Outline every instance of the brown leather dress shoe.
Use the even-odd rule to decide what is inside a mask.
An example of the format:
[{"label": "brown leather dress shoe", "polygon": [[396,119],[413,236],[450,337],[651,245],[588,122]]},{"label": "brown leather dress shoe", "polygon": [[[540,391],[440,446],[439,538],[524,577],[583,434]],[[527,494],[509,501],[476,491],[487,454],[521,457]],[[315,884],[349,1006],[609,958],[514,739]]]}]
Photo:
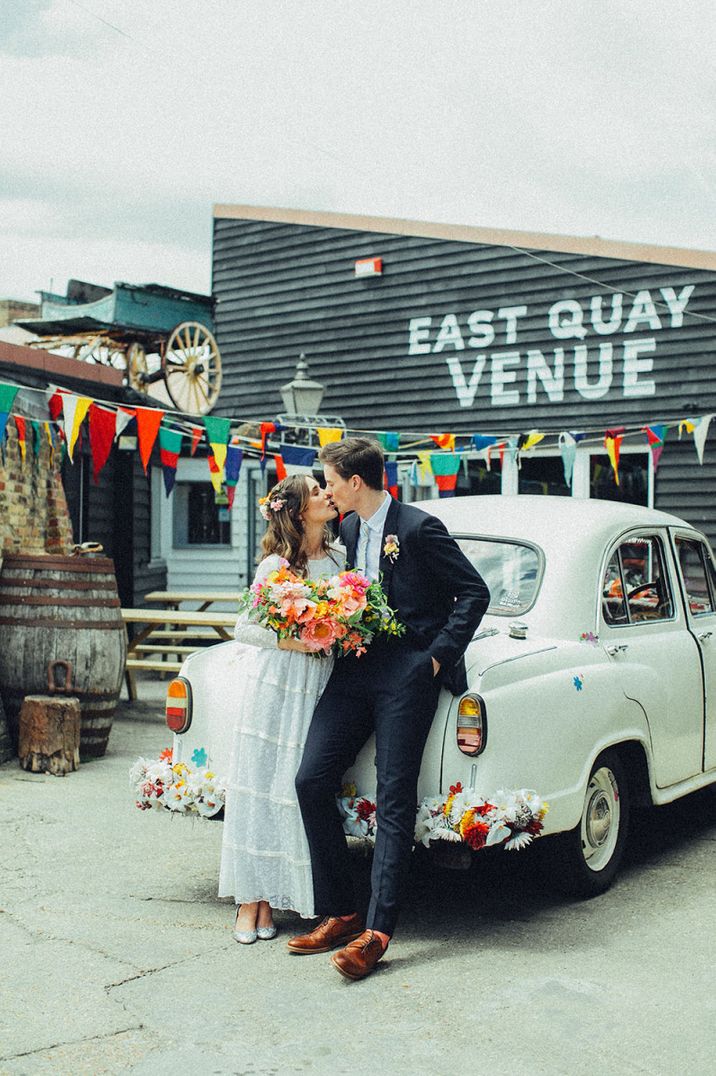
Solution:
[{"label": "brown leather dress shoe", "polygon": [[332,955],[331,961],[342,975],[352,980],[359,980],[370,974],[384,954],[384,950],[381,940],[368,928],[357,938],[338,952]]},{"label": "brown leather dress shoe", "polygon": [[359,936],[363,930],[363,925],[359,914],[354,914],[348,919],[336,917],[325,917],[318,926],[308,933],[289,939],[288,944],[289,951],[296,954],[313,954],[324,953],[343,945]]}]

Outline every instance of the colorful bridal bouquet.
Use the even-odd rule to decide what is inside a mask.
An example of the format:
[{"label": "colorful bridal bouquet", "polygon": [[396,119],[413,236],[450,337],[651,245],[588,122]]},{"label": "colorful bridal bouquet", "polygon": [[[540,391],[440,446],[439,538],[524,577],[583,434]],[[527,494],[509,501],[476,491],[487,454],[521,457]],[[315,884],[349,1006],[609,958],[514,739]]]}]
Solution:
[{"label": "colorful bridal bouquet", "polygon": [[[183,762],[172,763],[172,748],[167,748],[157,760],[137,759],[130,771],[129,778],[136,805],[140,810],[164,809],[183,814],[197,814],[203,817],[213,817],[223,809],[225,800],[225,787],[222,780],[204,765],[198,765],[193,768]],[[194,756],[203,756],[202,762],[206,757],[205,752],[194,751]]]},{"label": "colorful bridal bouquet", "polygon": [[299,640],[317,655],[333,653],[337,656],[353,652],[359,657],[378,634],[401,636],[406,629],[396,618],[379,583],[356,571],[343,571],[330,578],[318,580],[303,579],[291,571],[287,561],[282,560],[280,567],[272,572],[262,581],[257,581],[243,593],[239,603],[239,611],[247,613],[249,620],[275,632],[279,639],[292,638]]}]

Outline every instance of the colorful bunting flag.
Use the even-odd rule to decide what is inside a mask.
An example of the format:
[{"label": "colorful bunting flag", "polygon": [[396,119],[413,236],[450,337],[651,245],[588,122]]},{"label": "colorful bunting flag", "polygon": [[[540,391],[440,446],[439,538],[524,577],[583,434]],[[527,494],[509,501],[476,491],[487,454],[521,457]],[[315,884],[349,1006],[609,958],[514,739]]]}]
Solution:
[{"label": "colorful bunting flag", "polygon": [[0,413],[9,413],[12,409],[16,396],[20,388],[10,385],[4,384],[0,384]]},{"label": "colorful bunting flag", "polygon": [[421,451],[417,453],[418,461],[417,469],[419,476],[419,484],[422,486],[432,486],[434,478],[431,463],[431,453],[428,451]]},{"label": "colorful bunting flag", "polygon": [[209,452],[208,459],[208,463],[210,475],[210,479],[216,495],[221,492],[222,482],[222,470],[218,465],[213,455],[213,453]]},{"label": "colorful bunting flag", "polygon": [[204,417],[203,420],[206,431],[207,440],[209,445],[209,458],[214,460],[219,472],[213,471],[210,466],[211,479],[217,494],[224,480],[224,469],[230,430],[231,420],[227,418],[215,417]]},{"label": "colorful bunting flag", "polygon": [[398,464],[394,461],[385,461],[384,485],[392,497],[397,500],[399,488],[398,481]]},{"label": "colorful bunting flag", "polygon": [[714,416],[712,414],[708,414],[699,419],[695,427],[693,436],[699,462],[702,466],[706,441],[711,421]]},{"label": "colorful bunting flag", "polygon": [[35,420],[31,420],[34,458],[34,464],[35,468],[39,468],[40,459],[42,428],[41,423]]},{"label": "colorful bunting flag", "polygon": [[618,471],[620,452],[620,446],[623,439],[624,427],[606,431],[604,440],[604,444],[613,470],[615,482],[617,486],[620,484]]},{"label": "colorful bunting flag", "polygon": [[0,412],[0,444],[2,444],[9,415],[9,412]]},{"label": "colorful bunting flag", "polygon": [[382,445],[386,453],[396,452],[399,448],[400,444],[400,434],[397,432],[382,432],[377,434],[377,438]]},{"label": "colorful bunting flag", "polygon": [[225,482],[229,508],[233,506],[236,487],[238,483],[243,457],[243,451],[239,446],[239,442],[232,440],[227,449],[227,456],[225,466]]},{"label": "colorful bunting flag", "polygon": [[281,454],[288,474],[297,473],[305,473],[311,471],[317,454],[317,450],[294,445],[284,445],[281,446]]},{"label": "colorful bunting flag", "polygon": [[693,433],[695,429],[695,424],[692,420],[684,419],[679,422],[679,440],[681,440],[682,432]]},{"label": "colorful bunting flag", "polygon": [[161,422],[165,412],[162,410],[139,407],[136,410],[136,417],[140,456],[145,475],[153,447],[156,440]]},{"label": "colorful bunting flag", "polygon": [[25,463],[26,457],[26,420],[22,417],[15,415],[14,420],[17,429],[18,443],[20,450],[22,462]]},{"label": "colorful bunting flag", "polygon": [[667,431],[667,427],[663,424],[646,426],[641,429],[645,433],[651,451],[654,471],[656,472],[663,449]]},{"label": "colorful bunting flag", "polygon": [[430,437],[438,447],[445,449],[451,452],[454,451],[455,445],[455,434],[445,433],[443,434],[431,434]]},{"label": "colorful bunting flag", "polygon": [[161,464],[166,497],[170,495],[175,484],[178,462],[182,445],[182,433],[161,425],[159,429],[160,462]]},{"label": "colorful bunting flag", "polygon": [[435,480],[439,490],[439,496],[442,498],[455,496],[455,492],[460,464],[460,458],[457,454],[431,454],[430,461]]},{"label": "colorful bunting flag", "polygon": [[93,466],[93,479],[96,485],[99,479],[99,474],[106,463],[114,441],[116,426],[116,417],[114,412],[92,403],[89,412],[89,437]]},{"label": "colorful bunting flag", "polygon": [[123,408],[118,408],[115,415],[115,440],[118,440],[124,430],[136,415],[134,410]]},{"label": "colorful bunting flag", "polygon": [[523,452],[527,452],[541,442],[546,435],[537,431],[533,431],[529,433],[521,435],[518,439],[518,449]]},{"label": "colorful bunting flag", "polygon": [[287,471],[282,456],[278,453],[273,456],[276,469],[276,481],[280,482],[287,477]]},{"label": "colorful bunting flag", "polygon": [[62,401],[65,433],[70,460],[74,463],[73,456],[74,450],[82,423],[92,402],[91,398],[68,393],[62,393]]},{"label": "colorful bunting flag", "polygon": [[572,487],[573,469],[576,456],[576,439],[569,431],[564,431],[559,434],[558,441],[558,446],[562,460],[565,482],[568,487]]},{"label": "colorful bunting flag", "polygon": [[198,445],[201,440],[204,431],[199,427],[192,427],[192,439],[190,453],[192,457],[195,455]]},{"label": "colorful bunting flag", "polygon": [[342,439],[344,431],[341,427],[318,427],[317,432],[320,446],[323,447],[327,444],[340,441]]},{"label": "colorful bunting flag", "polygon": [[493,436],[474,434],[472,437],[472,445],[475,450],[479,452],[490,447],[495,445],[497,442],[497,437]]}]

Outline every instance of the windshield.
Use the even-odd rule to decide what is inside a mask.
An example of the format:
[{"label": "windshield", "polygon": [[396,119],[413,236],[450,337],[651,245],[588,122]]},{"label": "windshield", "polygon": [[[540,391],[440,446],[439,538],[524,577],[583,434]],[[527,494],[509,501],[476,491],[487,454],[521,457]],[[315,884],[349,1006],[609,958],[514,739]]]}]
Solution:
[{"label": "windshield", "polygon": [[491,599],[488,613],[495,615],[512,616],[526,612],[534,603],[541,580],[541,557],[536,548],[519,543],[502,540],[480,539],[455,535],[459,546],[485,581],[490,591]]}]

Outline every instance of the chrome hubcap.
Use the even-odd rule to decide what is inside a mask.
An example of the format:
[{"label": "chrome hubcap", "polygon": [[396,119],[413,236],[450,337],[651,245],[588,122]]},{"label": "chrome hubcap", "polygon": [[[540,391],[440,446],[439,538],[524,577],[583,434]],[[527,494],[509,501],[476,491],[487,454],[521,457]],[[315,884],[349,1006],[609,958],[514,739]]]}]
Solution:
[{"label": "chrome hubcap", "polygon": [[582,849],[586,864],[591,870],[598,871],[603,870],[611,860],[619,837],[621,811],[618,787],[614,773],[607,766],[599,768],[591,777],[587,788],[581,824],[581,837]]}]

